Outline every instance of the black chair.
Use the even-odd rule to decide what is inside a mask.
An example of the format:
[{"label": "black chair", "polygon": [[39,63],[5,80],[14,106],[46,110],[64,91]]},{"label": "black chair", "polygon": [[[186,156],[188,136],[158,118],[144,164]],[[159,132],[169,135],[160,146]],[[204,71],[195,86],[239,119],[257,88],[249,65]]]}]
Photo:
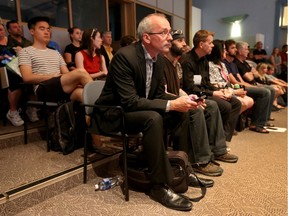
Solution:
[{"label": "black chair", "polygon": [[141,132],[136,134],[129,134],[124,131],[125,126],[124,111],[121,106],[114,106],[94,105],[95,101],[98,99],[105,84],[105,81],[101,80],[97,80],[86,84],[83,91],[83,104],[82,104],[85,108],[85,115],[92,117],[94,108],[113,108],[118,109],[121,114],[121,130],[116,132],[107,133],[107,132],[101,130],[101,122],[95,121],[99,130],[96,131],[93,125],[88,126],[85,133],[84,144],[84,157],[83,180],[84,185],[87,181],[87,171],[88,159],[87,142],[89,134],[96,134],[108,137],[117,138],[122,138],[123,146],[123,153],[124,181],[121,187],[123,193],[126,201],[129,201],[129,193],[127,173],[127,151],[129,147],[129,139],[140,139],[143,135]]},{"label": "black chair", "polygon": [[0,67],[0,120],[1,118],[3,122],[3,126],[6,126],[6,114],[9,109],[8,98],[8,92],[9,82],[7,72],[5,67]]},{"label": "black chair", "polygon": [[[43,117],[44,118],[46,134],[47,150],[49,153],[50,149],[49,134],[48,127],[48,116],[49,118],[48,112],[48,108],[50,107],[54,109],[56,109],[60,104],[61,103],[54,102],[50,102],[45,100],[43,101],[37,100],[37,98],[33,99],[25,100],[25,101],[22,107],[24,115],[23,114],[24,126],[24,144],[27,144],[28,138],[28,124],[27,126],[28,119],[26,113],[27,107],[30,106],[41,108],[44,114]],[[29,95],[32,95],[29,92],[29,88],[33,86],[31,85],[23,84],[23,88],[24,94],[28,99]],[[45,92],[46,92],[45,88],[45,84],[41,83],[38,85],[42,85],[44,90],[44,99],[45,97]]]}]

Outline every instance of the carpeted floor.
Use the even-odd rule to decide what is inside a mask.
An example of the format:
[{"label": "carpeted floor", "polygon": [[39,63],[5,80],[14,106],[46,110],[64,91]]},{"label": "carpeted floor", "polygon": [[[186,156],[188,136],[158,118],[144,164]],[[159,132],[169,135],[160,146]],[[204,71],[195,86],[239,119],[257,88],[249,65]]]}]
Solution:
[{"label": "carpeted floor", "polygon": [[[101,177],[89,178],[88,183],[79,185],[16,214],[20,216],[76,215],[105,215],[118,215],[122,216],[127,215],[150,215],[197,215],[201,216],[205,215],[218,216],[228,215],[251,216],[283,216],[288,215],[287,206],[287,132],[271,132],[268,134],[261,134],[246,130],[233,137],[232,141],[229,145],[231,152],[239,156],[239,160],[237,164],[220,163],[224,171],[222,177],[214,177],[215,182],[215,186],[207,190],[206,198],[195,204],[191,212],[181,212],[170,210],[151,200],[148,196],[142,193],[130,191],[130,201],[126,203],[119,187],[106,191],[94,192],[94,185]],[[279,127],[287,127],[287,109],[277,113],[273,112],[273,116],[276,120],[275,125]],[[118,173],[117,162],[104,168],[105,172]],[[199,194],[199,189],[189,188],[187,195],[196,196]],[[99,177],[102,174],[97,173]]]}]

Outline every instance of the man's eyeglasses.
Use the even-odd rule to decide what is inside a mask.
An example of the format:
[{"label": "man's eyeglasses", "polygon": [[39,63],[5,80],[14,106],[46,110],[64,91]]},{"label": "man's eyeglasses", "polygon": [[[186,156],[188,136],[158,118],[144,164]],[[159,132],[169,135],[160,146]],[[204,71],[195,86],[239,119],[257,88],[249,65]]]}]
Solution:
[{"label": "man's eyeglasses", "polygon": [[93,34],[95,37],[94,33],[97,32],[97,28],[93,28],[92,32],[90,36],[91,37],[93,37]]},{"label": "man's eyeglasses", "polygon": [[162,36],[162,37],[166,36],[166,37],[170,34],[171,36],[171,30],[165,29],[164,31],[160,32],[151,32],[146,34],[152,35],[157,34]]}]

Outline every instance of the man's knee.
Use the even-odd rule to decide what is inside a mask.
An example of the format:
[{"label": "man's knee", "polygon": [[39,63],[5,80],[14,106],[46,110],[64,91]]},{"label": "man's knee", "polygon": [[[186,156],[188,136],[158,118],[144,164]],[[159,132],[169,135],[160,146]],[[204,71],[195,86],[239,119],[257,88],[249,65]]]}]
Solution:
[{"label": "man's knee", "polygon": [[163,118],[159,113],[154,111],[150,111],[149,114],[148,116],[147,114],[147,117],[146,122],[151,125],[154,125],[155,124],[160,126],[160,124],[163,129]]},{"label": "man's knee", "polygon": [[211,114],[214,113],[214,114],[218,112],[219,110],[219,108],[217,102],[216,102],[212,100],[206,100],[206,104],[207,104],[206,110],[208,110]]}]

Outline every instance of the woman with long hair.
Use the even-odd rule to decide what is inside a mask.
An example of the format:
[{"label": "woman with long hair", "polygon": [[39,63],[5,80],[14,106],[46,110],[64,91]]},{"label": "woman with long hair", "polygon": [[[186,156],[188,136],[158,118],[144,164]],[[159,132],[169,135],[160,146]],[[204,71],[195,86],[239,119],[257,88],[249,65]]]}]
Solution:
[{"label": "woman with long hair", "polygon": [[270,80],[268,80],[266,75],[268,74],[268,64],[264,63],[259,63],[256,68],[256,69],[258,72],[258,76],[254,78],[258,81],[257,82],[263,85],[271,85],[275,90],[275,95],[273,103],[274,110],[278,110],[284,108],[284,107],[278,104],[278,97],[284,94],[286,89],[277,84],[272,84]]},{"label": "woman with long hair", "polygon": [[275,47],[273,50],[269,60],[270,60],[271,64],[273,65],[275,70],[274,69],[274,74],[277,78],[281,73],[281,68],[282,60],[280,55],[280,51],[279,48]]},{"label": "woman with long hair", "polygon": [[[104,56],[100,52],[102,41],[99,31],[95,28],[93,29],[88,29],[83,32],[82,38],[81,51],[77,52],[75,58],[76,68],[81,68],[86,70],[92,78],[92,79],[96,79],[105,78],[108,72],[105,62]],[[108,148],[104,147],[101,138],[101,136],[93,134],[92,136],[93,144],[93,150],[98,153],[105,155],[110,155],[111,153]],[[87,124],[90,124],[90,118],[86,118]]]},{"label": "woman with long hair", "polygon": [[105,61],[104,57],[100,52],[102,41],[100,34],[100,32],[95,28],[93,29],[88,29],[83,32],[82,39],[81,51],[76,54],[75,59],[76,67],[79,68],[84,68],[90,75],[93,79],[105,78],[108,72]]},{"label": "woman with long hair", "polygon": [[242,105],[241,107],[240,114],[253,106],[254,102],[252,98],[246,95],[246,91],[243,88],[233,89],[229,79],[228,71],[225,65],[222,61],[226,56],[225,42],[222,40],[214,40],[213,42],[214,46],[210,55],[206,56],[209,61],[209,76],[211,83],[212,83],[217,87],[225,92],[225,94],[229,95],[234,96],[239,100],[240,100]]}]

